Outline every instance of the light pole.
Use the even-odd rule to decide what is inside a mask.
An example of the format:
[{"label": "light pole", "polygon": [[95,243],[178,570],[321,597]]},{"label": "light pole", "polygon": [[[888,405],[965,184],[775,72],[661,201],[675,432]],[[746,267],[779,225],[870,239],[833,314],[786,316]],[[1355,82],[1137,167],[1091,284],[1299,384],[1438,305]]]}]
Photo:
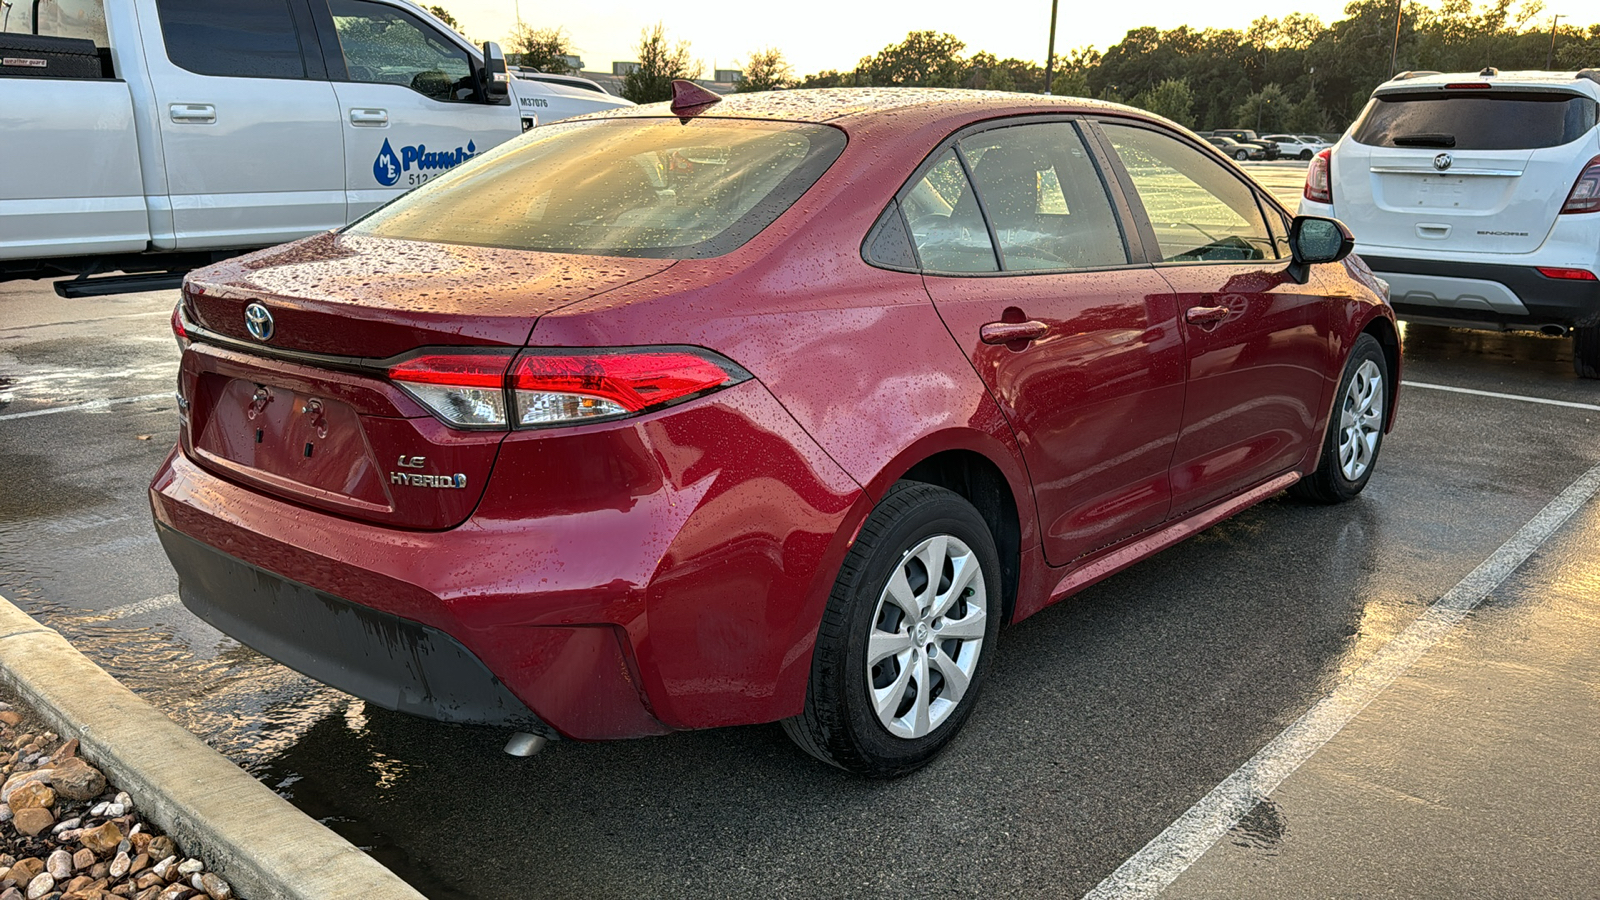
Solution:
[{"label": "light pole", "polygon": [[1557,31],[1557,24],[1562,15],[1554,15],[1552,23],[1552,28],[1550,48],[1547,57],[1547,62],[1546,69],[1550,71],[1553,67],[1553,58],[1555,47]]},{"label": "light pole", "polygon": [[1052,5],[1047,54],[1047,62],[1044,81],[1044,95],[1050,95],[1052,90],[1053,78],[1054,48],[1058,6],[1058,0],[1052,0]]},{"label": "light pole", "polygon": [[1397,56],[1398,40],[1400,33],[1403,5],[1404,0],[1397,0],[1396,19],[1396,24],[1392,46],[1391,61],[1391,79],[1397,71]]}]

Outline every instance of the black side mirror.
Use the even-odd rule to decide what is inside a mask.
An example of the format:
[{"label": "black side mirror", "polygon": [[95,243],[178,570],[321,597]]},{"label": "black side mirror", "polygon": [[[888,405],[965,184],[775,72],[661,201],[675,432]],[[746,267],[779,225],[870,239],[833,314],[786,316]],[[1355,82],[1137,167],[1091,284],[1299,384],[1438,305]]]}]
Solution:
[{"label": "black side mirror", "polygon": [[484,64],[480,74],[483,86],[485,101],[491,104],[499,104],[507,98],[509,93],[509,77],[505,57],[497,43],[491,41],[483,43],[483,52]]},{"label": "black side mirror", "polygon": [[1313,264],[1335,262],[1343,259],[1354,250],[1354,238],[1348,228],[1336,219],[1308,216],[1296,216],[1293,220],[1289,232],[1289,243],[1293,260],[1287,272],[1299,283],[1304,285],[1309,277],[1309,267]]}]

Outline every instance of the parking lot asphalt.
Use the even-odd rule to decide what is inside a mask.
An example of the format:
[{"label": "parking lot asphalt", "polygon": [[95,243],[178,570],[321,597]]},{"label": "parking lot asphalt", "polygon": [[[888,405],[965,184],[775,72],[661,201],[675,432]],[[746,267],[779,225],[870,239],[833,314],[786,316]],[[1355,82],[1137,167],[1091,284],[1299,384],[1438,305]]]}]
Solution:
[{"label": "parking lot asphalt", "polygon": [[[151,530],[144,486],[175,438],[172,292],[66,302],[28,282],[0,286],[0,590],[192,731],[435,898],[793,896],[880,896],[917,890],[962,896],[1075,897],[1093,890],[1348,681],[1385,659],[1383,651],[1600,461],[1600,384],[1574,378],[1563,339],[1408,327],[1403,401],[1372,484],[1357,502],[1330,508],[1275,498],[1004,632],[985,695],[966,731],[929,769],[891,783],[868,783],[821,766],[792,747],[775,726],[736,728],[609,744],[558,743],[530,760],[501,755],[504,732],[441,726],[369,707],[276,665],[197,621],[175,599],[176,584]],[[1583,763],[1594,747],[1594,564],[1584,557],[1600,533],[1596,501],[1590,499],[1416,662],[1176,878],[1169,896],[1586,896],[1600,865],[1581,850],[1600,791]],[[1273,175],[1297,192],[1301,169],[1279,165]]]}]

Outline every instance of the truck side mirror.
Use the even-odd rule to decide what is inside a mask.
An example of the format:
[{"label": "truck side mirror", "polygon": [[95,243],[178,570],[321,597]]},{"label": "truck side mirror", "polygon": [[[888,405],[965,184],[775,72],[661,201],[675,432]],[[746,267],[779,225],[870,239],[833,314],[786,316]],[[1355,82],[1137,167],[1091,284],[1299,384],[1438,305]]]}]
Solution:
[{"label": "truck side mirror", "polygon": [[498,104],[505,100],[509,93],[509,77],[505,57],[500,47],[494,42],[490,41],[483,44],[483,55],[484,63],[480,75],[483,86],[485,101],[492,104]]}]

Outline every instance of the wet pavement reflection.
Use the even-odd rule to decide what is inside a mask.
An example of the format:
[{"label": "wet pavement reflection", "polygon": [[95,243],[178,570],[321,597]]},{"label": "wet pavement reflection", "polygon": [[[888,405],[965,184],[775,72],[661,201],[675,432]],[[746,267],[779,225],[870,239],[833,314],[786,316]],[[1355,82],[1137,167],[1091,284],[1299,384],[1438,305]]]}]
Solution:
[{"label": "wet pavement reflection", "polygon": [[[431,897],[684,896],[878,896],[910,891],[1056,898],[1088,890],[1403,628],[1600,457],[1599,412],[1422,389],[1408,390],[1371,486],[1358,502],[1319,508],[1277,497],[1003,633],[985,697],[963,736],[929,769],[890,784],[861,782],[803,756],[771,725],[606,744],[557,743],[530,760],[503,756],[504,732],[433,724],[371,707],[287,671],[204,625],[175,601],[176,583],[152,533],[143,489],[176,432],[169,400],[8,420],[6,415],[96,399],[170,393],[176,353],[163,320],[173,295],[136,295],[64,315],[34,293],[0,292],[0,379],[0,472],[0,592],[61,632],[118,678],[301,807],[373,854]],[[1407,380],[1600,405],[1600,383],[1576,380],[1562,339],[1407,327]],[[1250,814],[1227,840],[1245,853],[1276,854],[1300,833],[1299,807],[1276,798]],[[1561,596],[1596,596],[1593,572],[1551,559],[1558,579],[1572,575]],[[13,310],[40,322],[82,320],[85,324],[14,328]],[[97,355],[116,360],[116,377],[91,378]],[[1575,526],[1591,547],[1599,522],[1591,515]],[[1507,619],[1507,641],[1538,629]]]}]

